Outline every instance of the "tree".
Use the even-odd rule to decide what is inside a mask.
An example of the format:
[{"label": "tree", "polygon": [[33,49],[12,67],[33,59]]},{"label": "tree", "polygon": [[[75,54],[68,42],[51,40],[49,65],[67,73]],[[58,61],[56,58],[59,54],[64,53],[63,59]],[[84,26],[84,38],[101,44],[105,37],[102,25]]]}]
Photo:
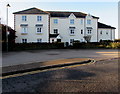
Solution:
[{"label": "tree", "polygon": [[8,33],[9,31],[8,38],[8,46],[9,48],[7,49],[12,50],[13,46],[15,42],[16,35],[15,34],[16,30],[15,32],[11,27],[1,24],[0,25],[0,34],[1,38],[0,41],[2,44],[2,50],[5,51],[7,47],[6,46],[6,26],[8,29]]}]

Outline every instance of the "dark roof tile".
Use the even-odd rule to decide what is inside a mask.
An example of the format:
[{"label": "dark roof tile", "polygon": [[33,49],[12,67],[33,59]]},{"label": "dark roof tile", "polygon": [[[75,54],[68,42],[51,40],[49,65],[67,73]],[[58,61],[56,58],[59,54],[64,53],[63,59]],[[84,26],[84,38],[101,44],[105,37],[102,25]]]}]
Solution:
[{"label": "dark roof tile", "polygon": [[48,14],[48,12],[46,12],[40,9],[33,7],[35,8],[32,8],[20,11],[12,13],[15,14]]},{"label": "dark roof tile", "polygon": [[98,22],[98,28],[105,28],[116,29],[116,28],[109,25],[108,25]]}]

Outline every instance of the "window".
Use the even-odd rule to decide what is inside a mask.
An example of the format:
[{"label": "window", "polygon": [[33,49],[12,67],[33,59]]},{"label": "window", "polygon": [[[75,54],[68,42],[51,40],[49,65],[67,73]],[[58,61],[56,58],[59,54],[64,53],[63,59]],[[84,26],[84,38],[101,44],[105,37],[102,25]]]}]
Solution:
[{"label": "window", "polygon": [[74,24],[74,19],[70,19],[70,24]]},{"label": "window", "polygon": [[88,34],[91,34],[91,30],[88,30]]},{"label": "window", "polygon": [[22,21],[27,21],[27,16],[22,16]]},{"label": "window", "polygon": [[22,27],[22,33],[27,33],[27,27]]},{"label": "window", "polygon": [[91,24],[91,20],[87,20],[87,24],[91,25],[89,24]]},{"label": "window", "polygon": [[70,34],[73,35],[74,35],[74,29],[70,29]]},{"label": "window", "polygon": [[102,31],[100,33],[102,36]]},{"label": "window", "polygon": [[37,27],[36,29],[36,33],[42,33],[41,27]]},{"label": "window", "polygon": [[58,34],[58,29],[54,29],[54,34]]},{"label": "window", "polygon": [[83,19],[81,19],[80,22],[80,24],[83,24]]},{"label": "window", "polygon": [[83,34],[83,30],[81,30],[81,34]]},{"label": "window", "polygon": [[70,43],[73,43],[74,41],[74,39],[70,39]]},{"label": "window", "polygon": [[58,19],[54,19],[54,24],[58,24]]},{"label": "window", "polygon": [[27,43],[27,39],[22,39],[22,43]]},{"label": "window", "polygon": [[42,21],[42,16],[37,16],[37,21]]},{"label": "window", "polygon": [[108,32],[105,33],[108,35]]},{"label": "window", "polygon": [[42,42],[42,39],[37,39],[37,42],[40,43]]}]

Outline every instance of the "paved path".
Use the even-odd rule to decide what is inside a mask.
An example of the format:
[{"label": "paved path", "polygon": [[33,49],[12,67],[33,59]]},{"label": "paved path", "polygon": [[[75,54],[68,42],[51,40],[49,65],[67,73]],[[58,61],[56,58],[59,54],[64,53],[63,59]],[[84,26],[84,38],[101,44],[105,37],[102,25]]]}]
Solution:
[{"label": "paved path", "polygon": [[55,49],[53,50],[43,50],[29,51],[13,52],[3,53],[2,64],[3,67],[8,66],[10,66],[22,64],[28,64],[38,62],[43,62],[51,60],[61,59],[76,58],[92,58],[96,60],[98,60],[110,58],[114,58],[118,57],[118,50],[110,49],[100,50],[96,49],[98,50],[94,49],[96,50],[86,50],[88,49],[81,50],[75,49],[77,50],[72,49],[74,50],[70,49],[61,49],[57,50]]}]

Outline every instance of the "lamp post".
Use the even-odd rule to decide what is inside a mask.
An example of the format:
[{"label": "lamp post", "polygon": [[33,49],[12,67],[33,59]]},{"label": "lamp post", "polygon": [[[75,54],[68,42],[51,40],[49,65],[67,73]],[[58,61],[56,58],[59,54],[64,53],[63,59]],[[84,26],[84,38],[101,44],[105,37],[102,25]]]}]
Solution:
[{"label": "lamp post", "polygon": [[6,28],[6,50],[8,53],[8,32],[9,34],[8,29],[8,9],[10,6],[8,3],[6,6],[7,11],[6,9],[6,23],[7,21],[6,25],[7,23]]}]

